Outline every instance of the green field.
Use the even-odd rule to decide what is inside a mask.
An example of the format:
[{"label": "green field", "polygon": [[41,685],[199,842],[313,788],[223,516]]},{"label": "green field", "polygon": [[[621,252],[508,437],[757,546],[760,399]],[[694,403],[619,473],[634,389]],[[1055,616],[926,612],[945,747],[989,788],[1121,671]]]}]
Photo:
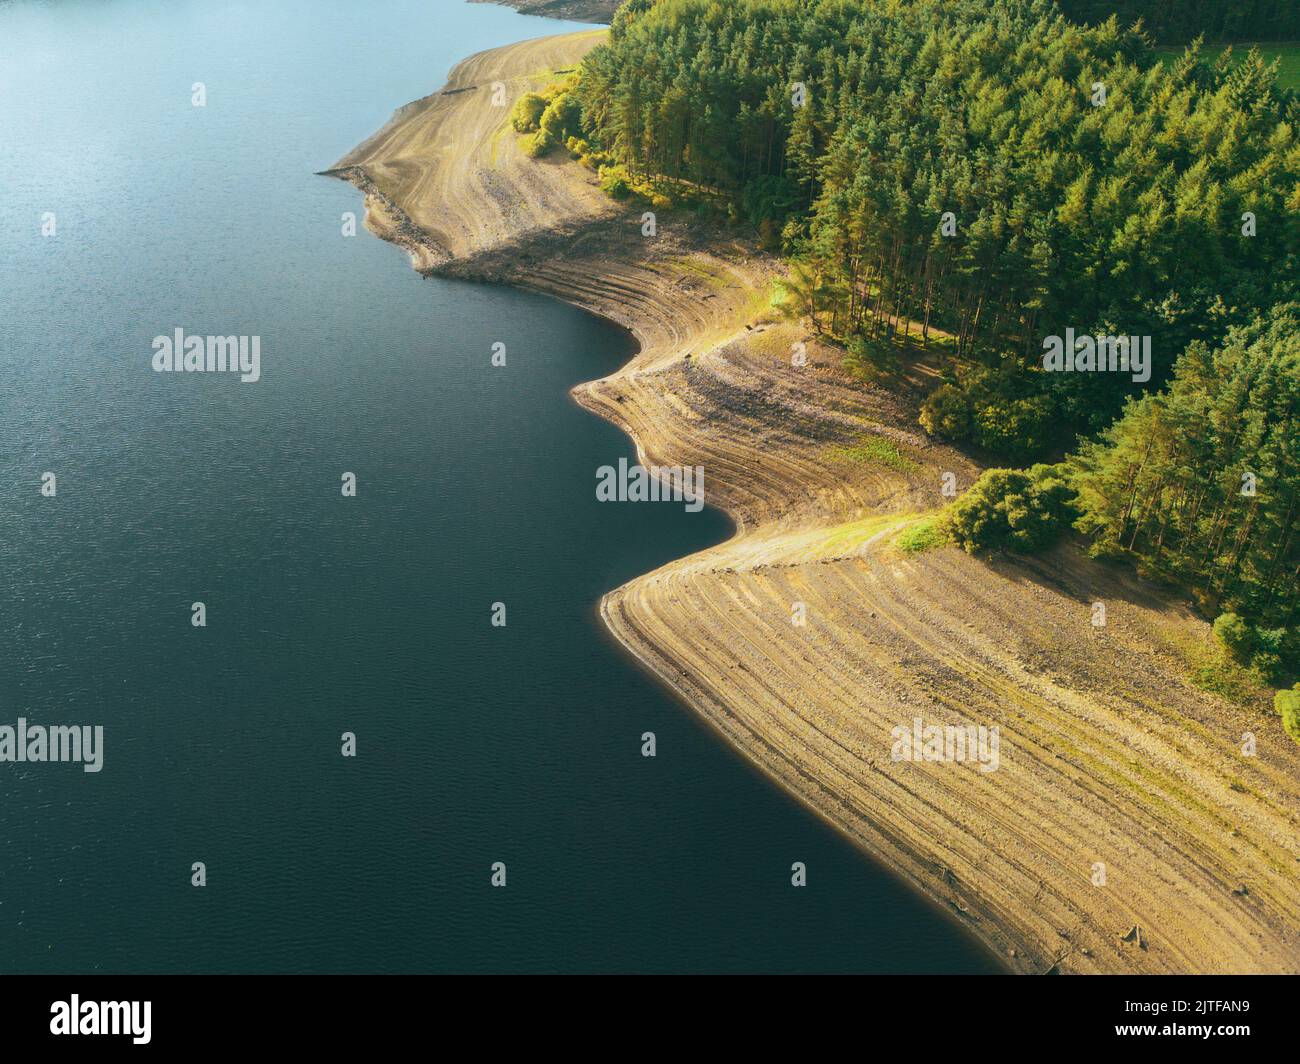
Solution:
[{"label": "green field", "polygon": [[[1300,90],[1300,43],[1284,43],[1273,42],[1256,45],[1267,63],[1280,57],[1279,82],[1285,87]],[[1234,59],[1240,62],[1247,54],[1253,45],[1246,43],[1232,45]],[[1181,47],[1158,47],[1157,51],[1168,60],[1184,51]],[[1207,46],[1204,50],[1206,57],[1212,59],[1224,50],[1224,46]]]}]

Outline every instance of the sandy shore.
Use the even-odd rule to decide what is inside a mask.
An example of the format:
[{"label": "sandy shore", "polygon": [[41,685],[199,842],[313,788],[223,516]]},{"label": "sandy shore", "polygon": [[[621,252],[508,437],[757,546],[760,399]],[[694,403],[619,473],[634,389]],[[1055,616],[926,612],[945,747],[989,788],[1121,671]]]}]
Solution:
[{"label": "sandy shore", "polygon": [[[1269,713],[1232,706],[1189,685],[1185,654],[1210,639],[1207,625],[1131,576],[1088,561],[1070,546],[1024,562],[981,561],[949,548],[906,556],[893,543],[899,530],[940,504],[945,471],[965,488],[979,472],[970,459],[927,441],[916,426],[914,392],[867,387],[840,369],[841,356],[795,325],[773,322],[767,299],[777,264],[736,239],[683,216],[662,215],[655,239],[641,237],[639,212],[603,198],[591,173],[567,159],[529,160],[518,148],[504,107],[492,107],[492,84],[503,83],[510,99],[578,61],[601,31],[522,43],[476,55],[457,67],[444,91],[409,105],[331,170],[365,191],[370,229],[406,248],[420,270],[498,281],[554,295],[627,326],[642,348],[620,372],[574,389],[578,402],[625,428],[645,462],[704,465],[709,500],[734,516],[739,532],[724,545],[670,564],[608,594],[600,610],[614,634],[759,768],[961,920],[1017,972],[1300,972],[1300,751]],[[891,760],[892,729],[920,717],[928,724],[998,725],[1001,767]],[[1244,732],[1257,736],[1258,756],[1240,754]],[[808,365],[791,364],[795,343],[807,344]],[[1106,626],[1092,627],[1095,601],[1107,606]],[[807,624],[792,623],[794,604],[803,603]]]}]

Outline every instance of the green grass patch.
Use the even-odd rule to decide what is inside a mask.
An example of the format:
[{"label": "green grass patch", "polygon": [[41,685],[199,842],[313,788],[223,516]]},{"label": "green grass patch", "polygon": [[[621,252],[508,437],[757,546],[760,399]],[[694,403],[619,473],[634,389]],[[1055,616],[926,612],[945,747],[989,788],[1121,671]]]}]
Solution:
[{"label": "green grass patch", "polygon": [[828,531],[826,539],[819,545],[819,551],[823,554],[833,555],[850,553],[878,535],[899,527],[911,518],[904,515],[887,514],[878,515],[836,526]]},{"label": "green grass patch", "polygon": [[906,527],[893,541],[895,547],[904,553],[911,555],[918,554],[950,544],[951,540],[941,515],[935,515],[920,520]]},{"label": "green grass patch", "polygon": [[829,449],[829,455],[833,461],[850,463],[866,462],[904,472],[918,468],[918,463],[902,453],[894,442],[883,436],[868,435],[862,438],[859,444],[847,446],[836,446]]}]

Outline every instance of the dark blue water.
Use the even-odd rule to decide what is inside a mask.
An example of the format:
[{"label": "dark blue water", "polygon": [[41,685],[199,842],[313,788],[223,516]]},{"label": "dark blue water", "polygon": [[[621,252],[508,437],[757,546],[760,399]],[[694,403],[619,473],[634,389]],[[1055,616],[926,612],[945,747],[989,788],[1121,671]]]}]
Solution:
[{"label": "dark blue water", "polygon": [[[0,721],[104,725],[104,768],[0,763],[0,971],[798,971],[988,971],[994,963],[948,919],[922,903],[751,770],[611,646],[594,612],[601,593],[633,576],[729,534],[718,512],[595,502],[595,468],[634,453],[627,438],[569,401],[570,385],[609,372],[631,353],[625,335],[567,306],[510,290],[419,279],[400,252],[366,234],[341,236],[341,214],[361,209],[353,188],[313,175],[383,123],[393,107],[434,90],[457,59],[486,47],[574,27],[453,0],[219,2],[215,0],[0,2]],[[261,336],[262,381],[151,372],[151,338],[175,330]],[[810,886],[788,885],[794,860],[807,862]],[[659,757],[640,757],[640,735],[657,732]],[[508,887],[490,887],[491,862],[506,862]],[[339,756],[342,732],[357,734],[358,758]],[[207,628],[190,625],[192,602],[206,603]],[[507,344],[507,368],[489,365],[495,341]],[[358,475],[357,498],[339,492],[344,471]],[[507,603],[507,627],[489,625],[495,601]],[[207,887],[189,885],[194,861],[206,863]],[[57,497],[39,494],[44,472],[57,473]],[[195,81],[206,83],[207,107],[190,105]],[[54,212],[57,235],[41,235],[43,213]]]}]

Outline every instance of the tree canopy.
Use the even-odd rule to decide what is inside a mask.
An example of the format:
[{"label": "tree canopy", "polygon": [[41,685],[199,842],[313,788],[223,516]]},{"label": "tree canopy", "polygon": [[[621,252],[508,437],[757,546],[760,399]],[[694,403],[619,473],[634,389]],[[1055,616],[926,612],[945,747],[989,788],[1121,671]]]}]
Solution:
[{"label": "tree canopy", "polygon": [[578,89],[587,136],[632,173],[712,195],[735,215],[778,230],[824,295],[817,323],[833,336],[949,337],[964,371],[953,370],[951,383],[969,395],[971,440],[1026,457],[1105,427],[1139,386],[1123,374],[1041,372],[1042,342],[1071,328],[1081,335],[1151,337],[1154,388],[1168,379],[1177,355],[1193,340],[1215,341],[1262,306],[1300,295],[1300,175],[1299,106],[1257,55],[1238,65],[1205,63],[1194,48],[1172,65],[1157,61],[1142,37],[1111,20],[1097,27],[1075,26],[1048,0],[632,0],[617,13],[609,41],[586,58]]},{"label": "tree canopy", "polygon": [[1059,0],[1062,9],[1073,21],[1094,24],[1115,16],[1125,27],[1141,19],[1147,32],[1157,41],[1171,43],[1186,43],[1201,35],[1212,41],[1292,41],[1300,39],[1300,6],[1292,0],[1212,0]]}]

